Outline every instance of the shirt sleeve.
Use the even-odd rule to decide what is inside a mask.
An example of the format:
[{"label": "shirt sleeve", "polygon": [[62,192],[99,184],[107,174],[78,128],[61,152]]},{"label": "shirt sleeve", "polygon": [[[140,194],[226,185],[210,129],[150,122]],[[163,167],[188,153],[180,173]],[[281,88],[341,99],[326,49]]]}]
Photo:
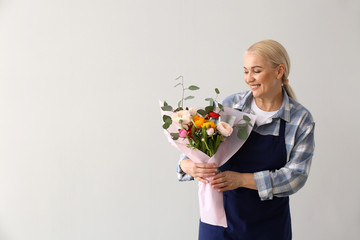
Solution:
[{"label": "shirt sleeve", "polygon": [[261,200],[269,200],[273,199],[273,196],[280,197],[285,197],[295,193],[302,187],[303,187],[308,177],[315,146],[314,139],[314,129],[315,125],[313,122],[305,128],[305,130],[296,137],[294,147],[291,149],[289,161],[283,168],[275,171],[271,171],[267,170],[254,173],[254,178]]},{"label": "shirt sleeve", "polygon": [[189,181],[194,180],[194,177],[190,176],[192,175],[187,174],[181,169],[180,164],[182,160],[188,158],[185,154],[181,154],[180,157],[177,167],[177,172],[178,180],[181,181]]}]

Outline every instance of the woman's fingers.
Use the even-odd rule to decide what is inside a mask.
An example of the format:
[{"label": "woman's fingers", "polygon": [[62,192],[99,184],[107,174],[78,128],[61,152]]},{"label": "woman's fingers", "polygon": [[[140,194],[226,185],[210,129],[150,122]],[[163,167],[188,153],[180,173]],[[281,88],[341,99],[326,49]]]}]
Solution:
[{"label": "woman's fingers", "polygon": [[211,186],[221,192],[235,189],[241,186],[238,183],[239,173],[230,171],[225,171],[227,172],[222,172],[213,177],[212,181],[211,182]]},{"label": "woman's fingers", "polygon": [[213,178],[211,182],[211,186],[218,189],[226,186],[226,174],[225,172],[221,172],[217,174],[213,177]]},{"label": "woman's fingers", "polygon": [[220,172],[214,176],[212,182],[214,183],[218,183],[226,181],[226,172]]},{"label": "woman's fingers", "polygon": [[214,177],[217,171],[215,164],[197,163],[195,163],[195,167],[194,172],[195,178],[199,180],[200,182],[205,183],[209,183],[209,182],[206,178]]},{"label": "woman's fingers", "polygon": [[202,180],[207,182],[209,182],[203,178],[205,178],[214,177],[217,171],[217,166],[216,168],[215,164],[201,163],[196,163],[194,162],[190,159],[185,159],[181,161],[180,166],[183,171],[188,174],[192,176],[197,179],[202,178]]},{"label": "woman's fingers", "polygon": [[213,164],[196,163],[194,169],[194,173],[195,177],[199,177],[206,178],[215,176],[217,169],[215,165]]},{"label": "woman's fingers", "polygon": [[[181,168],[188,174],[189,174],[198,180],[203,183],[211,183],[211,186],[221,192],[234,189],[240,187],[239,181],[239,177],[240,173],[234,172],[232,171],[218,172],[218,168],[214,164],[202,163],[196,163],[189,159],[184,159],[181,163]],[[211,180],[206,179],[211,177]]]},{"label": "woman's fingers", "polygon": [[200,177],[196,177],[197,180],[201,182],[207,184],[205,183],[209,183],[209,181]]},{"label": "woman's fingers", "polygon": [[227,183],[225,178],[219,178],[215,180],[213,179],[211,182],[211,186],[214,188],[218,188],[216,189],[226,187]]},{"label": "woman's fingers", "polygon": [[213,164],[212,164],[196,163],[195,166],[197,170],[202,172],[205,173],[216,172],[217,170],[216,166]]}]

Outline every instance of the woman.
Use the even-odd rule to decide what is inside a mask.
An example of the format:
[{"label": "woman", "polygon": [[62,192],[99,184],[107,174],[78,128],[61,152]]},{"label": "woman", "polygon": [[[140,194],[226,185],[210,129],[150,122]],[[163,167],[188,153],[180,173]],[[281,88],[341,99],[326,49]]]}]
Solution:
[{"label": "woman", "polygon": [[[309,111],[297,102],[294,94],[288,83],[288,78],[290,67],[290,62],[287,52],[281,44],[272,40],[264,40],[254,44],[245,52],[244,63],[244,78],[250,89],[246,92],[234,94],[226,98],[223,102],[224,106],[238,109],[246,113],[251,113],[257,116],[256,123],[252,132],[242,148],[225,164],[218,169],[213,164],[198,164],[183,156],[178,167],[179,181],[196,179],[209,184],[224,195],[224,206],[228,223],[228,228],[206,224],[200,221],[199,234],[199,239],[204,240],[219,239],[274,240],[287,240],[292,238],[290,213],[289,208],[289,196],[299,190],[306,182],[309,172],[314,149],[314,122]],[[213,176],[211,182],[205,179]]]}]

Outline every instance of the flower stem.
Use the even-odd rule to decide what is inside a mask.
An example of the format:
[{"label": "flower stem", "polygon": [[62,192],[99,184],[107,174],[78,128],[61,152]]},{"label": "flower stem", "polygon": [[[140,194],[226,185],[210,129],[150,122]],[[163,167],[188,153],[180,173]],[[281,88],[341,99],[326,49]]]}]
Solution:
[{"label": "flower stem", "polygon": [[183,76],[180,75],[178,78],[181,78],[182,94],[181,104],[181,108],[183,108],[184,100],[184,95],[185,89],[184,85]]},{"label": "flower stem", "polygon": [[196,146],[194,144],[192,139],[188,136],[187,137],[188,140],[190,145],[194,148],[196,148]]},{"label": "flower stem", "polygon": [[202,140],[204,143],[206,148],[209,152],[210,153],[210,157],[212,157],[214,155],[211,150],[211,148],[210,150],[204,138],[202,138]]}]

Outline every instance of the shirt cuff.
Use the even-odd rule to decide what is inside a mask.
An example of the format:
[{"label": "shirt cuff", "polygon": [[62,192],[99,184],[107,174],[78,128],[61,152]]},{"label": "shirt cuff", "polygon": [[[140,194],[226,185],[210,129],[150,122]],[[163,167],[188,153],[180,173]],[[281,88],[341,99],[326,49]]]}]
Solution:
[{"label": "shirt cuff", "polygon": [[256,172],[254,173],[254,177],[255,183],[258,189],[258,193],[260,198],[262,201],[267,200],[272,200],[273,198],[273,191],[271,182],[270,171],[262,171],[260,172]]},{"label": "shirt cuff", "polygon": [[180,159],[177,166],[177,176],[179,181],[190,181],[195,179],[191,176],[192,175],[187,174],[181,169],[180,164],[183,159],[187,158],[183,153],[180,157]]}]

